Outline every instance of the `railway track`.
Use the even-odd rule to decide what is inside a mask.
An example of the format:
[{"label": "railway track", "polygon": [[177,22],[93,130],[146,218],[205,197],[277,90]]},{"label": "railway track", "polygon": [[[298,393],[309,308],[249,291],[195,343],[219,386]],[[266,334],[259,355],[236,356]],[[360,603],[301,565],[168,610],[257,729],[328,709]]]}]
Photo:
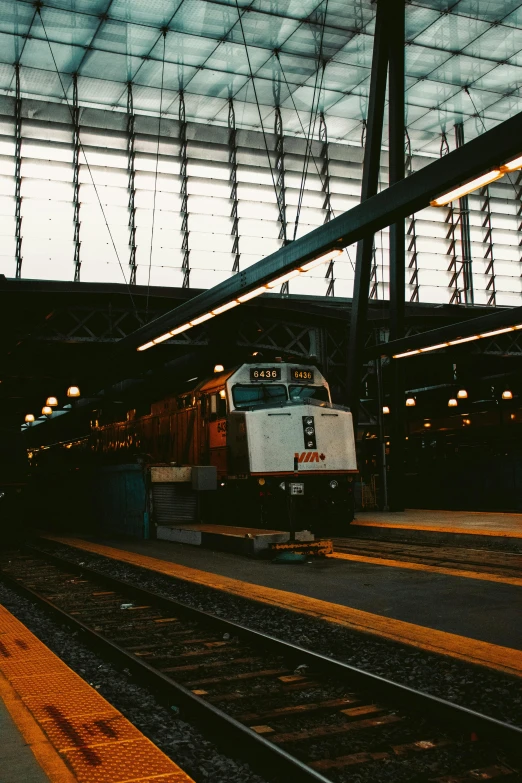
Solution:
[{"label": "railway track", "polygon": [[417,563],[440,567],[491,574],[507,577],[522,577],[522,554],[471,548],[399,543],[376,540],[338,537],[333,539],[334,551],[343,553],[375,558]]},{"label": "railway track", "polygon": [[83,640],[141,680],[169,705],[178,707],[183,716],[198,723],[213,739],[272,779],[296,781],[383,781],[455,783],[493,779],[521,782],[522,730],[244,627],[216,617],[39,550],[29,549],[0,555],[0,577],[11,586],[40,603],[60,619],[81,632]]}]

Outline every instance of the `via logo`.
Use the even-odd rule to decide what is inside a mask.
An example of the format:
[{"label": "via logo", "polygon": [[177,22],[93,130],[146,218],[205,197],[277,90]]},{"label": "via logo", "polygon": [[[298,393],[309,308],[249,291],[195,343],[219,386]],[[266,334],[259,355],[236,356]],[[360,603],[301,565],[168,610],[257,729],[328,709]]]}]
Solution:
[{"label": "via logo", "polygon": [[318,463],[324,461],[326,457],[323,453],[320,454],[316,451],[305,451],[300,453],[296,452],[294,456],[298,461],[300,463],[305,463],[314,462]]}]

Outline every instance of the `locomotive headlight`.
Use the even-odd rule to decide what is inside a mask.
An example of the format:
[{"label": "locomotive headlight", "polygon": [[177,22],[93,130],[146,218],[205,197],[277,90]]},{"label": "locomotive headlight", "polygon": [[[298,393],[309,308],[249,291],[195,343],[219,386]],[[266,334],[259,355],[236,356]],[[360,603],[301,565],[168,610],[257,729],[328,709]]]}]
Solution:
[{"label": "locomotive headlight", "polygon": [[286,486],[285,482],[281,482],[279,486],[282,491],[286,490]]},{"label": "locomotive headlight", "polygon": [[338,481],[336,480],[331,480],[329,483],[330,488],[332,489],[336,489],[338,486]]},{"label": "locomotive headlight", "polygon": [[262,486],[266,484],[265,479],[261,477],[258,480],[259,485]]},{"label": "locomotive headlight", "polygon": [[315,432],[314,431],[313,427],[306,427],[305,432],[307,435],[311,435]]},{"label": "locomotive headlight", "polygon": [[312,425],[313,425],[313,419],[311,418],[306,418],[305,424],[309,426]]}]

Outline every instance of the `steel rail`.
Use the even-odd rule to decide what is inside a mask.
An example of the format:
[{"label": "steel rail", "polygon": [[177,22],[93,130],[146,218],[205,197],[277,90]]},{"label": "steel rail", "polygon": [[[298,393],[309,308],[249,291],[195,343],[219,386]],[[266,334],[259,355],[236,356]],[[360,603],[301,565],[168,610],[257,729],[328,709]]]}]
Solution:
[{"label": "steel rail", "polygon": [[317,228],[242,271],[142,327],[118,343],[117,351],[130,351],[170,330],[212,310],[246,292],[263,285],[309,260],[317,258],[336,248],[343,248],[428,206],[431,199],[500,165],[521,154],[522,112],[448,154]]},{"label": "steel rail", "polygon": [[[384,700],[423,716],[429,715],[435,721],[461,735],[476,735],[479,739],[494,741],[518,758],[522,758],[522,729],[466,708],[400,684],[231,621],[224,619],[95,570],[33,547],[25,545],[24,550],[33,556],[52,563],[63,569],[88,576],[114,589],[167,611],[244,639],[252,645],[283,657],[293,665],[307,664],[313,671],[341,680],[379,700]],[[118,664],[129,669],[170,704],[175,703],[180,706],[186,715],[205,728],[218,743],[231,748],[236,755],[240,749],[245,759],[265,772],[274,773],[288,772],[295,781],[321,781],[327,783],[328,779],[199,697],[181,685],[83,623],[31,588],[24,585],[0,569],[0,578],[11,587],[42,604],[57,617],[72,627],[79,628],[93,649],[100,650]],[[150,576],[148,569],[139,569]]]}]

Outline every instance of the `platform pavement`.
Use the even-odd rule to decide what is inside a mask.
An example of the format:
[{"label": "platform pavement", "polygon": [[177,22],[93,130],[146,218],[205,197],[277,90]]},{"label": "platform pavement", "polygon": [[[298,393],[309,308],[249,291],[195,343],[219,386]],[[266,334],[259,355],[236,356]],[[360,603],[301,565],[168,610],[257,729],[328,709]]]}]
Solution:
[{"label": "platform pavement", "polygon": [[407,509],[403,512],[381,512],[373,510],[359,511],[349,529],[350,533],[358,537],[386,538],[387,540],[450,543],[460,543],[487,546],[493,544],[510,544],[522,547],[522,513],[495,512],[415,509]]},{"label": "platform pavement", "polygon": [[14,722],[0,695],[0,783],[51,783],[49,778],[37,761],[28,743]]},{"label": "platform pavement", "polygon": [[266,561],[251,560],[236,555],[161,541],[115,540],[98,541],[47,535],[51,539],[190,582],[199,584],[342,625],[356,631],[377,635],[395,641],[522,676],[522,625],[519,621],[522,607],[522,588],[516,585],[486,581],[479,578],[465,578],[427,571],[333,559],[318,561],[310,565],[276,565]]}]

